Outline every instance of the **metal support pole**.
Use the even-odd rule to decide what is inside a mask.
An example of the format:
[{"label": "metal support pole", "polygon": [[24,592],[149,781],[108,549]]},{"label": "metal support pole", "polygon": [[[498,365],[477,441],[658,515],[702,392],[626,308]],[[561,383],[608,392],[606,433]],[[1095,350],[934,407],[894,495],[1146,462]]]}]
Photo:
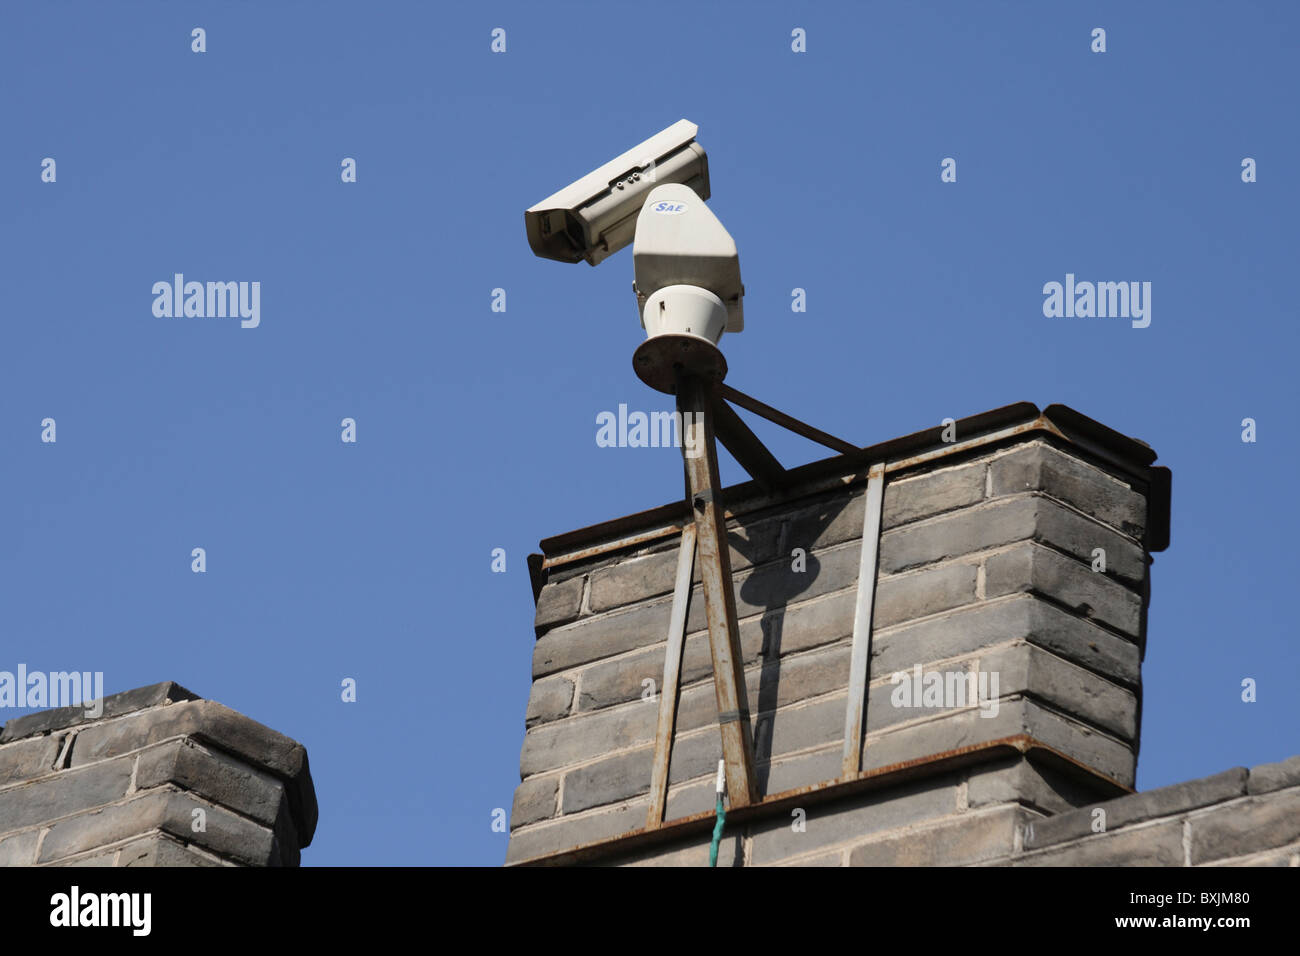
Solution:
[{"label": "metal support pole", "polygon": [[703,586],[728,797],[733,808],[750,805],[758,798],[753,756],[754,752],[741,652],[724,512],[721,500],[716,444],[711,413],[712,399],[710,384],[696,376],[677,373],[677,408],[682,420],[682,447],[690,488],[690,499],[697,530],[697,552]]},{"label": "metal support pole", "polygon": [[660,693],[649,806],[646,825],[647,829],[658,828],[663,823],[680,682],[680,668],[684,643],[696,546],[696,529],[694,524],[688,524],[683,530],[680,543],[674,595],[667,638],[663,679]]},{"label": "metal support pole", "polygon": [[862,543],[854,619],[842,765],[842,779],[855,778],[860,773],[863,744],[863,733],[871,651],[872,622],[875,590],[878,573],[878,551],[883,505],[885,470],[883,463],[870,467],[865,493]]}]

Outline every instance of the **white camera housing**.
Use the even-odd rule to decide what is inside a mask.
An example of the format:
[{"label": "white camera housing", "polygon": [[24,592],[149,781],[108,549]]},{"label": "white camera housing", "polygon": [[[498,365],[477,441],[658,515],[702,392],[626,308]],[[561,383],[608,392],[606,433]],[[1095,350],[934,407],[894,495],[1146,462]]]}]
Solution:
[{"label": "white camera housing", "polygon": [[660,335],[695,335],[716,344],[724,331],[735,332],[743,331],[743,290],[736,243],[698,194],[682,183],[655,186],[642,208],[635,224],[634,263],[634,284],[643,326],[650,338]]},{"label": "white camera housing", "polygon": [[525,211],[525,223],[529,244],[536,256],[566,262],[586,261],[594,266],[630,243],[633,238],[638,215],[652,189],[661,184],[685,184],[706,200],[710,195],[706,152],[695,140],[697,125],[683,119]]}]

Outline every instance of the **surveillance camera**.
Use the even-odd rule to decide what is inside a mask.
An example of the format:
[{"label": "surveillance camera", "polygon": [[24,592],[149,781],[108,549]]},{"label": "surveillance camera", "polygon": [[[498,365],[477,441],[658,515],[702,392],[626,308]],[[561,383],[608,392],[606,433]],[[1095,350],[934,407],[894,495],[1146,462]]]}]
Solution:
[{"label": "surveillance camera", "polygon": [[735,333],[743,330],[743,294],[737,248],[731,236],[697,194],[687,185],[670,184],[654,187],[641,210],[636,223],[634,248],[635,291],[641,311],[641,320],[649,338],[661,335],[694,335],[716,344],[724,330]]},{"label": "surveillance camera", "polygon": [[699,127],[684,118],[524,212],[528,241],[536,256],[566,262],[577,262],[583,259],[594,266],[633,240],[637,216],[652,189],[661,184],[685,184],[706,200],[710,194],[706,151],[694,140]]}]

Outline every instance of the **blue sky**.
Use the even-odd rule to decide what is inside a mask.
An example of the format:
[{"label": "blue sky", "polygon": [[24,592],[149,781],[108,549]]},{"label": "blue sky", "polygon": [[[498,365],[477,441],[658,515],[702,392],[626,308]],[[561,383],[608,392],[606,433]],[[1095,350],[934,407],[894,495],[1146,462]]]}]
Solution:
[{"label": "blue sky", "polygon": [[[6,5],[0,37],[0,259],[7,305],[0,361],[0,669],[103,670],[109,693],[171,678],[306,744],[322,809],[308,864],[500,864],[507,837],[490,829],[492,809],[511,806],[530,679],[533,607],[525,557],[543,537],[670,501],[682,487],[676,450],[597,448],[595,418],[602,410],[667,408],[630,370],[640,338],[628,250],[595,268],[534,259],[523,235],[522,210],[681,117],[692,119],[709,154],[714,210],[740,247],[747,331],[723,339],[734,385],[826,430],[865,445],[1020,400],[1063,403],[1152,445],[1174,473],[1172,547],[1155,557],[1138,781],[1143,789],[1300,753],[1300,667],[1295,634],[1297,247],[1296,6],[1289,3],[658,3],[654,7],[576,3],[75,3]],[[1042,286],[1065,278],[1152,282],[1152,323],[1044,317]],[[179,272],[199,281],[260,281],[261,321],[155,318],[151,287]],[[787,465],[822,456],[801,439],[758,428]],[[341,703],[342,678],[358,680],[357,703]],[[1240,701],[1242,678],[1258,680],[1258,702]],[[357,183],[340,182],[342,158],[357,160]],[[957,160],[957,183],[939,182],[944,157]],[[356,419],[357,443],[339,441],[343,417]],[[1242,158],[1257,160],[1258,182],[1241,182]],[[57,420],[57,443],[40,442],[43,418]],[[790,311],[792,288],[807,290],[807,312]],[[1092,28],[1106,29],[1106,53],[1090,52]],[[192,548],[206,549],[207,572],[191,573]],[[793,28],[807,30],[807,53],[790,51]],[[507,573],[490,572],[495,547],[507,549]],[[191,52],[192,28],[206,29],[206,53]],[[492,289],[506,289],[507,312],[491,312]],[[1257,420],[1258,441],[1242,443],[1244,417]],[[57,181],[41,182],[43,158],[56,159]],[[506,53],[489,50],[496,27],[506,29]]]}]

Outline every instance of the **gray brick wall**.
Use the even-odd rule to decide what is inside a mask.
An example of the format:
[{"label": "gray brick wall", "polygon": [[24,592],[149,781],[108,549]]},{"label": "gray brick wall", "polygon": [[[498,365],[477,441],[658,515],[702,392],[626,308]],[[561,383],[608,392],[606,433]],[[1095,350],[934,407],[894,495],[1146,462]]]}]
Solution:
[{"label": "gray brick wall", "polygon": [[1089,805],[1032,824],[1026,830],[1022,852],[1000,862],[1018,866],[1137,865],[1202,866],[1300,866],[1300,759],[1299,755],[1281,763],[1233,769],[1208,777]]},{"label": "gray brick wall", "polygon": [[[1116,794],[1133,785],[1139,739],[1140,677],[1148,555],[1144,548],[1147,502],[1140,485],[1067,446],[1031,434],[1011,444],[889,476],[884,495],[863,750],[863,769],[871,771],[1026,735],[1098,777],[1079,797]],[[638,830],[648,792],[677,552],[675,538],[666,536],[650,543],[563,565],[541,589],[536,620],[537,640],[508,861],[515,862],[616,836],[614,820]],[[766,795],[828,783],[839,776],[864,504],[863,483],[849,480],[838,490],[788,494],[783,502],[734,518],[728,525],[742,652],[761,791]],[[711,781],[720,752],[702,595],[696,583],[689,608],[666,820],[709,811],[712,805]],[[997,707],[898,706],[896,671],[911,674],[918,664],[924,672],[998,676]],[[1044,810],[1012,786],[1006,802]],[[806,569],[795,570],[791,552],[806,551]],[[1105,552],[1105,568],[1093,570],[1098,548]]]},{"label": "gray brick wall", "polygon": [[296,866],[316,827],[317,805],[305,749],[300,744],[213,701],[202,699],[169,681],[107,697],[100,716],[91,718],[82,707],[59,708],[14,719],[0,729],[0,865],[115,866]]},{"label": "gray brick wall", "polygon": [[[1132,794],[1139,746],[1142,654],[1146,635],[1148,486],[1133,468],[1108,464],[1062,437],[1029,432],[997,445],[889,474],[884,490],[860,776],[841,779],[844,722],[865,497],[862,470],[835,486],[795,487],[756,511],[727,499],[735,517],[728,524],[743,664],[761,795],[781,802],[739,814],[720,859],[722,865],[1026,865],[1049,862],[1196,864],[1273,854],[1293,840],[1290,765],[1186,784],[1187,794]],[[697,817],[648,844],[644,829],[677,552],[675,535],[648,536],[625,522],[605,540],[585,540],[582,561],[548,553],[553,569],[538,595],[533,672],[506,863],[521,863],[603,842],[602,861],[635,865],[699,865],[706,860],[714,774],[721,752],[699,573],[689,607],[665,821]],[[918,669],[954,683],[985,678],[993,701],[901,700],[900,678]],[[1112,815],[1109,830],[1093,834],[1091,810],[1100,806]],[[793,567],[794,549],[806,551],[806,569]],[[639,545],[620,547],[618,535],[638,536]],[[1241,815],[1212,809],[1227,799]]]}]

